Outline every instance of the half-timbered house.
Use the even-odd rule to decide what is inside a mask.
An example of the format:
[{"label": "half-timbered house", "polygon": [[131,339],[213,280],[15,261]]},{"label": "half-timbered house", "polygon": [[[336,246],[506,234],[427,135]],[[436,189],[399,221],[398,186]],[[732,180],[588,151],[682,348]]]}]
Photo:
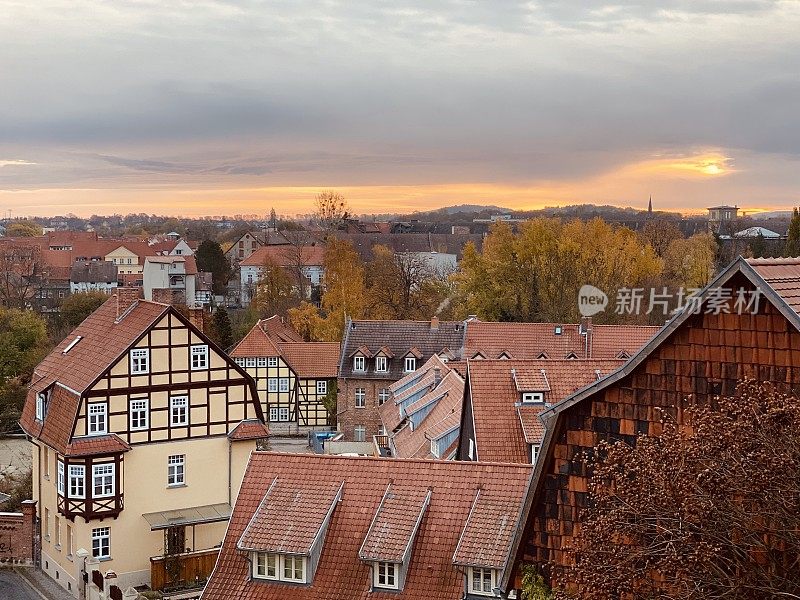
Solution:
[{"label": "half-timbered house", "polygon": [[[164,574],[165,556],[178,565],[182,557],[208,551],[212,565],[216,546],[222,541],[250,452],[255,449],[256,440],[268,435],[252,378],[172,306],[138,299],[139,291],[122,288],[65,338],[36,368],[20,421],[33,446],[33,492],[42,526],[41,563],[45,572],[77,597],[83,593],[82,572],[115,573],[118,587],[153,583],[158,574],[161,584],[181,575],[181,569]],[[88,560],[81,559],[81,548],[89,553]]]},{"label": "half-timbered house", "polygon": [[232,358],[252,376],[255,381],[264,415],[278,432],[285,426],[286,430],[296,431],[302,428],[317,428],[327,426],[331,419],[323,401],[335,389],[340,346],[337,342],[307,342],[277,315],[256,323],[251,330],[231,351]]},{"label": "half-timbered house", "polygon": [[[736,395],[737,384],[745,378],[770,383],[783,392],[797,394],[800,372],[800,258],[746,260],[740,257],[724,270],[627,363],[609,375],[575,393],[542,413],[545,432],[539,461],[535,464],[534,478],[525,500],[525,526],[521,528],[515,541],[516,568],[507,570],[500,587],[511,589],[518,583],[522,564],[534,564],[550,577],[549,566],[569,566],[571,558],[566,550],[580,530],[582,509],[589,503],[589,468],[584,457],[602,440],[636,444],[637,435],[658,435],[662,429],[661,418],[665,412],[680,423],[687,422],[686,410],[696,403],[704,404],[717,395]],[[554,584],[570,584],[555,578]]]}]

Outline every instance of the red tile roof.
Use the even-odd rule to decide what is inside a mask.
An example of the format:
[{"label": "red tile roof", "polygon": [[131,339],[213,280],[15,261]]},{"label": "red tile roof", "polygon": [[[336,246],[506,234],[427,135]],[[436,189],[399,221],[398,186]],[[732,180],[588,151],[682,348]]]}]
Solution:
[{"label": "red tile roof", "polygon": [[262,439],[269,436],[269,430],[267,424],[261,422],[256,419],[248,419],[242,421],[234,427],[228,435],[231,440],[245,440]]},{"label": "red tile roof", "polygon": [[[517,389],[512,371],[520,373],[543,369],[551,390],[544,392],[544,401],[549,404],[555,404],[579,389],[599,379],[598,373],[602,377],[623,365],[625,361],[617,360],[508,360],[473,360],[468,362],[469,396],[474,424],[477,459],[483,461],[530,462],[530,454],[528,446],[537,430],[526,418],[527,436],[516,406],[521,403],[521,393]],[[527,418],[533,412],[526,409],[521,414]]]},{"label": "red tile roof", "polygon": [[[240,266],[254,266],[261,267],[268,260],[279,266],[286,267],[293,267],[297,265],[298,259],[298,248],[292,245],[269,245],[260,247],[247,258],[240,262]],[[303,266],[319,266],[323,265],[324,259],[324,247],[320,245],[302,246],[300,249],[300,261]]]},{"label": "red tile roof", "polygon": [[473,507],[463,531],[456,551],[453,557],[453,563],[465,566],[489,566],[498,569],[502,569],[507,559],[516,522],[517,515],[509,509],[508,503],[500,499],[489,497],[478,489]]},{"label": "red tile roof", "polygon": [[800,312],[800,258],[770,258],[768,259],[748,259],[747,261],[755,270],[795,312]]},{"label": "red tile roof", "polygon": [[[216,567],[203,594],[204,600],[287,600],[337,599],[346,600],[402,600],[459,599],[464,595],[464,578],[461,569],[453,564],[453,557],[479,487],[488,501],[502,502],[515,529],[519,518],[521,501],[532,472],[530,465],[490,464],[467,462],[365,458],[254,452],[251,457]],[[342,500],[334,509],[313,583],[299,586],[266,581],[252,581],[247,557],[235,546],[275,478],[294,481],[308,491],[344,482]],[[423,489],[432,488],[431,499],[413,545],[404,589],[399,592],[371,590],[370,567],[357,557],[390,480],[398,486],[411,485]]]},{"label": "red tile roof", "polygon": [[270,338],[275,340],[279,343],[292,342],[304,342],[303,338],[292,327],[287,324],[283,318],[277,315],[274,315],[270,317],[259,321],[259,325]]},{"label": "red tile roof", "polygon": [[265,332],[257,323],[234,348],[230,353],[230,356],[235,358],[254,357],[263,357],[276,356],[280,355],[280,351]]},{"label": "red tile roof", "polygon": [[237,543],[237,549],[304,555],[310,555],[315,540],[322,530],[331,512],[340,498],[344,481],[324,481],[310,486],[304,477],[296,478],[297,473],[286,476],[279,476],[274,479]]},{"label": "red tile roof", "polygon": [[[75,393],[61,385],[55,384],[52,389],[46,414],[43,422],[35,420],[36,403],[35,394],[28,394],[20,420],[20,424],[24,431],[30,435],[39,439],[62,454],[66,452],[71,436],[75,418],[80,404],[80,395]],[[48,386],[37,386],[37,392]]]},{"label": "red tile roof", "polygon": [[411,551],[421,521],[430,502],[431,492],[430,488],[408,482],[389,482],[377,511],[359,551],[359,559],[370,561],[402,562]]},{"label": "red tile roof", "polygon": [[126,452],[130,450],[130,445],[114,434],[109,435],[74,438],[67,446],[63,453],[67,456],[88,456]]}]

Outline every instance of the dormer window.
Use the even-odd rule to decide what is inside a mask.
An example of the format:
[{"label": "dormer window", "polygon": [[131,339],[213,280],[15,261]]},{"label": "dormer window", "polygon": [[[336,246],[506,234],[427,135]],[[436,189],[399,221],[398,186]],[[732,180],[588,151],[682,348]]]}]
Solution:
[{"label": "dormer window", "polygon": [[365,357],[360,355],[354,357],[353,370],[359,372],[365,371]]},{"label": "dormer window", "polygon": [[39,392],[36,396],[36,420],[42,422],[46,416],[47,408],[47,396],[46,392]]},{"label": "dormer window", "polygon": [[536,464],[539,454],[541,445],[533,444],[531,446],[531,464]]},{"label": "dormer window", "polygon": [[373,583],[375,588],[392,589],[399,589],[398,572],[398,564],[391,562],[379,562],[374,563],[373,573],[374,577]]},{"label": "dormer window", "polygon": [[563,330],[562,326],[555,326],[554,331],[554,335],[562,335],[563,331]]},{"label": "dormer window", "polygon": [[388,371],[388,358],[385,356],[377,356],[375,360],[376,360],[376,372],[384,372]]},{"label": "dormer window", "polygon": [[408,373],[416,370],[416,357],[412,356],[407,356],[404,360],[404,371]]},{"label": "dormer window", "polygon": [[574,351],[570,351],[566,356],[565,358],[569,360],[574,360],[578,358],[577,354]]},{"label": "dormer window", "polygon": [[306,583],[306,557],[295,555],[281,554],[262,552],[254,552],[252,561],[253,567],[253,577],[257,579],[264,579],[278,581],[283,581],[293,583]]},{"label": "dormer window", "polygon": [[469,593],[484,596],[494,596],[493,589],[494,589],[496,580],[496,570],[487,568],[475,567],[470,567],[468,581],[469,589]]},{"label": "dormer window", "polygon": [[149,373],[149,349],[133,349],[130,353],[130,366],[131,374],[145,374]]},{"label": "dormer window", "polygon": [[524,392],[522,395],[522,403],[542,403],[544,400],[544,396],[542,392]]}]

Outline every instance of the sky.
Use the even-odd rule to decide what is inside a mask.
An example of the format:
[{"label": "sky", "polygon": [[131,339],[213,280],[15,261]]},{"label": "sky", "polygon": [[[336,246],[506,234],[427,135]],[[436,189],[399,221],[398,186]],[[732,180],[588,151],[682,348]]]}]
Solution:
[{"label": "sky", "polygon": [[697,212],[717,203],[737,204],[747,210],[788,208],[800,201],[800,1],[721,0],[530,0],[254,1],[0,0],[0,212],[5,216],[142,212],[193,216],[277,211],[286,215],[309,213],[317,192],[333,188],[344,194],[355,213],[407,212],[465,203],[491,204],[516,209],[583,203],[644,207],[652,194],[655,209]]}]

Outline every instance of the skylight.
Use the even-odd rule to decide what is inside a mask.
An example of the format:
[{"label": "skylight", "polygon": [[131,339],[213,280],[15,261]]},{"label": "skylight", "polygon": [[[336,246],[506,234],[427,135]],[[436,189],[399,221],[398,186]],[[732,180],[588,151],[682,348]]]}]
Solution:
[{"label": "skylight", "polygon": [[82,338],[83,337],[79,335],[72,341],[66,346],[62,352],[62,354],[67,354]]}]

